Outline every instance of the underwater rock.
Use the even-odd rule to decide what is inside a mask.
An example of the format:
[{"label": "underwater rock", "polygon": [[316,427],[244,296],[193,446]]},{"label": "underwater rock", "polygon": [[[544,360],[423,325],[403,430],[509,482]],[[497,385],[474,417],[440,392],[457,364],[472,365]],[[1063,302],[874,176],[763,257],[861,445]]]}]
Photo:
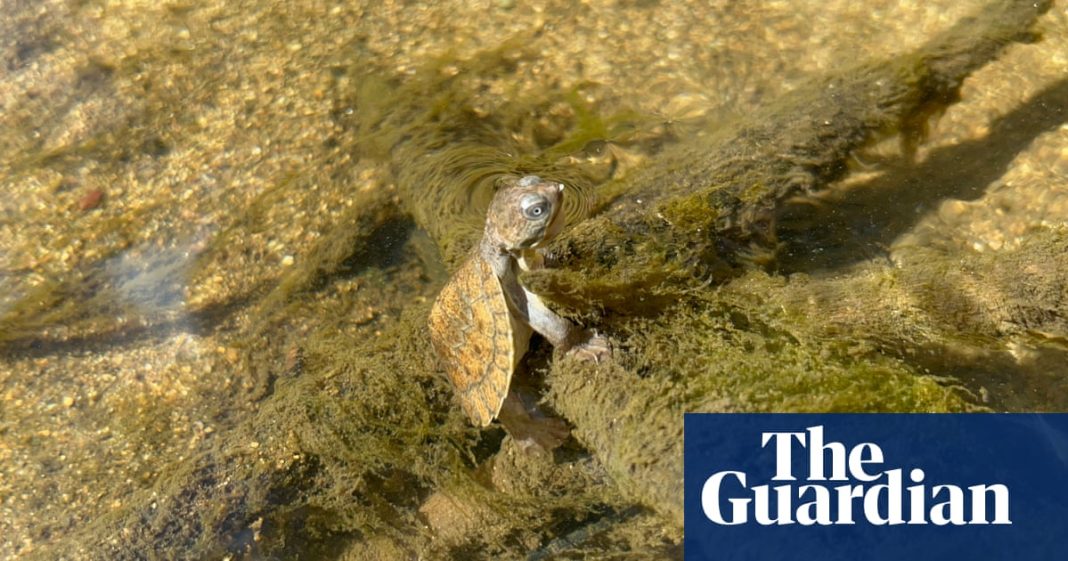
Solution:
[{"label": "underwater rock", "polygon": [[102,202],[104,198],[104,191],[100,189],[92,189],[84,194],[78,201],[78,208],[82,211],[88,211],[97,208]]}]

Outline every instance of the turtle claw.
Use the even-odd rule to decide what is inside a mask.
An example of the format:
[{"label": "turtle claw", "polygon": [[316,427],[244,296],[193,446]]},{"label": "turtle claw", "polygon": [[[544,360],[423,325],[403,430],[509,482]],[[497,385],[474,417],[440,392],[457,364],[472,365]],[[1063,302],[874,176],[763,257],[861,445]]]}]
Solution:
[{"label": "turtle claw", "polygon": [[573,356],[583,361],[598,364],[607,359],[611,356],[612,350],[609,342],[607,338],[595,332],[584,342],[576,345],[567,350],[565,356]]},{"label": "turtle claw", "polygon": [[570,429],[562,419],[546,417],[520,430],[513,428],[512,432],[519,434],[519,438],[514,436],[520,449],[526,453],[550,452],[564,443],[570,435]]},{"label": "turtle claw", "polygon": [[561,445],[570,435],[570,430],[565,421],[559,418],[547,416],[544,412],[540,411],[534,403],[520,392],[513,389],[505,399],[498,417],[506,431],[515,441],[524,452],[546,451],[550,452]]}]

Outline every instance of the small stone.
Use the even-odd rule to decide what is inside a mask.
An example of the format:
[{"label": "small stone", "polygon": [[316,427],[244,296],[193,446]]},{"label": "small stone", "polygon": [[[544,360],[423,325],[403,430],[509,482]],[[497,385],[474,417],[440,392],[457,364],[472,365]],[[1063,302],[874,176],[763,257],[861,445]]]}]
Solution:
[{"label": "small stone", "polygon": [[289,267],[293,265],[294,263],[294,257],[291,255],[285,255],[281,261],[281,265],[285,267]]},{"label": "small stone", "polygon": [[64,396],[62,399],[62,405],[65,407],[69,408],[73,406],[75,402],[75,401],[74,397],[70,396]]},{"label": "small stone", "polygon": [[97,208],[102,202],[104,198],[104,191],[100,189],[92,189],[80,198],[78,202],[78,208],[82,211],[88,211]]}]

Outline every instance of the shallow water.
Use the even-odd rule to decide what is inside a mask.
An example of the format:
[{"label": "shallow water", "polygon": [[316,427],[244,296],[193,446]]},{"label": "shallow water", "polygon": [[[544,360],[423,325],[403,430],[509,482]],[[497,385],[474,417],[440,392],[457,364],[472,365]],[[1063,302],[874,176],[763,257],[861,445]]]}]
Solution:
[{"label": "shallow water", "polygon": [[[0,525],[2,558],[182,558],[274,556],[308,558],[595,558],[628,551],[637,557],[679,557],[678,530],[640,484],[621,479],[594,429],[598,410],[578,411],[561,393],[568,367],[554,367],[546,345],[537,346],[528,369],[547,380],[548,404],[575,425],[577,439],[550,458],[521,455],[500,430],[474,431],[455,405],[421,329],[428,305],[475,237],[493,174],[534,170],[570,181],[576,216],[644,205],[634,178],[767,108],[818,76],[839,72],[862,60],[897,60],[984,4],[980,2],[666,2],[365,4],[235,2],[196,4],[6,3],[0,10],[0,183],[0,342]],[[745,249],[729,275],[701,274],[596,305],[563,300],[566,313],[609,334],[621,350],[617,367],[648,391],[709,410],[1066,410],[1068,359],[1068,12],[1059,4],[1038,20],[1042,42],[1014,45],[963,83],[960,101],[939,115],[913,153],[893,135],[852,155],[844,178],[784,202],[773,243]],[[636,423],[635,438],[654,430]]]}]

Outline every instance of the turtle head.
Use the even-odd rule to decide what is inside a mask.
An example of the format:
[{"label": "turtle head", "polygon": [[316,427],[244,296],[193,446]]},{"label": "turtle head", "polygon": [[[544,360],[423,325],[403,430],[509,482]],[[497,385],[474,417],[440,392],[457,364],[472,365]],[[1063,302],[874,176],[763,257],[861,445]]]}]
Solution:
[{"label": "turtle head", "polygon": [[564,222],[562,209],[564,184],[544,180],[532,174],[519,178],[510,178],[495,194],[488,210],[485,233],[486,239],[498,247],[511,251],[533,248],[556,235],[562,227]]}]

